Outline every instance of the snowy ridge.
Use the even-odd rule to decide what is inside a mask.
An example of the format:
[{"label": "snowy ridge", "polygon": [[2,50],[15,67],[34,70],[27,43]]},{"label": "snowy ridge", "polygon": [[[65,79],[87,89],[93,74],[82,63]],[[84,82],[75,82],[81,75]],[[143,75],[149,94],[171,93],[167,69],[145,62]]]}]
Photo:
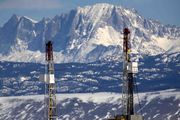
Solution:
[{"label": "snowy ridge", "polygon": [[[97,93],[99,92],[95,93],[73,93],[65,94],[67,93],[61,94],[57,94],[57,99],[58,101],[62,101],[66,99],[70,99],[77,98],[83,101],[84,102],[89,102],[102,103],[106,102],[110,103],[114,103],[114,101],[120,102],[117,100],[121,99],[122,95],[118,93],[101,92]],[[138,93],[139,96],[142,101],[145,100],[148,102],[149,102],[153,101],[151,100],[158,97],[161,99],[164,99],[172,97],[176,98],[173,100],[180,100],[180,96],[179,91],[177,91],[174,89],[168,89],[166,90],[156,91],[154,92]],[[28,96],[17,96],[1,97],[1,103],[5,102],[6,101],[11,101],[11,99],[18,99],[27,100],[32,99],[36,101],[42,101],[44,99],[43,95],[33,95],[33,98],[31,94]],[[135,104],[139,103],[138,102],[137,98],[137,94],[135,92]]]},{"label": "snowy ridge", "polygon": [[[58,107],[58,119],[73,119],[84,120],[86,117],[86,120],[101,120],[110,118],[117,114],[121,111],[120,106],[121,106],[120,101],[121,103],[121,94],[107,93],[99,93],[79,94],[75,93],[77,94],[61,94],[57,95]],[[141,102],[142,107],[142,111],[144,118],[144,119],[151,120],[163,120],[168,118],[168,120],[173,120],[178,119],[180,118],[179,113],[180,106],[179,101],[180,103],[180,97],[179,92],[177,92],[173,90],[169,90],[167,91],[161,91],[145,93],[141,93],[139,94]],[[41,120],[45,119],[44,116],[44,96],[40,95],[38,96],[32,96],[10,97],[1,97],[0,102],[3,103],[0,107],[2,110],[0,114],[1,118],[1,119],[8,120],[12,118],[15,119],[20,119],[25,120],[36,119]],[[136,109],[140,109],[138,107],[137,95],[135,101],[136,105]],[[17,109],[21,107],[25,109]],[[166,104],[167,101],[170,104]],[[151,110],[149,109],[150,107],[151,105]]]},{"label": "snowy ridge", "polygon": [[24,18],[28,19],[34,23],[38,23],[38,21],[34,20],[33,19],[28,17],[29,16],[24,16]]}]

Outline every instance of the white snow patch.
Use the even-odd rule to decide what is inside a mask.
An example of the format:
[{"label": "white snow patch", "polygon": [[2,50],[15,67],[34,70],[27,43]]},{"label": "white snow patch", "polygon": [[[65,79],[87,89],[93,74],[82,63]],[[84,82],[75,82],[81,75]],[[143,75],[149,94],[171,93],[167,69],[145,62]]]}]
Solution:
[{"label": "white snow patch", "polygon": [[152,117],[155,118],[160,115],[158,114],[157,114]]},{"label": "white snow patch", "polygon": [[[89,101],[97,103],[101,103],[109,101],[111,103],[115,102],[116,101],[121,98],[121,93],[120,95],[115,93],[105,93],[101,92],[103,93],[87,93],[71,94],[66,95],[68,94],[59,94],[57,97],[57,99],[64,99],[62,100],[69,98],[78,98],[82,100],[84,102],[91,102]],[[112,98],[110,101],[109,98]]]},{"label": "white snow patch", "polygon": [[[9,61],[24,62],[28,62],[41,63],[45,63],[45,60],[44,53],[43,53],[39,51],[22,50],[19,51],[13,50],[11,53],[5,56],[4,56],[0,54],[0,60],[3,61]],[[61,52],[54,52],[54,59],[55,63],[60,63],[65,62],[65,60],[69,61],[67,60],[70,60],[68,58],[66,59],[65,58],[64,54],[63,56]]]},{"label": "white snow patch", "polygon": [[122,39],[120,38],[122,38],[121,34],[116,31],[112,26],[105,26],[102,28],[98,28],[95,35],[94,40],[93,38],[91,42],[94,44],[99,45],[109,46],[110,45],[118,45],[122,44]]},{"label": "white snow patch", "polygon": [[158,46],[166,51],[167,51],[173,48],[174,46],[175,48],[180,46],[180,40],[173,40],[169,39],[166,37],[162,37],[152,36],[151,38],[155,40],[157,44],[157,46]]},{"label": "white snow patch", "polygon": [[[83,102],[87,102],[92,101],[90,102],[101,103],[106,102],[115,103],[113,102],[120,100],[122,96],[121,95],[123,94],[118,93],[100,92],[98,93],[81,93],[61,94],[57,94],[57,99],[60,100],[64,100],[68,98],[78,98],[82,100]],[[139,97],[142,99],[144,99],[145,96],[146,98],[146,100],[150,102],[153,99],[157,97],[161,99],[164,99],[169,98],[175,96],[175,99],[180,99],[180,96],[179,91],[175,91],[174,89],[168,89],[170,90],[166,90],[153,92],[139,93]],[[42,101],[44,99],[44,95],[34,95],[32,96],[18,96],[1,97],[0,101],[2,104],[5,100],[6,101],[13,99],[17,99],[24,100],[32,99],[36,101]],[[137,103],[137,97],[135,93],[135,103]],[[180,104],[177,105],[180,107]]]},{"label": "white snow patch", "polygon": [[33,20],[33,19],[26,16],[23,17],[27,19],[28,19],[34,23],[37,23],[39,21]]},{"label": "white snow patch", "polygon": [[126,9],[124,9],[125,13],[127,14],[131,14],[131,11]]},{"label": "white snow patch", "polygon": [[22,81],[28,80],[32,77],[27,77],[21,76],[23,77],[20,77],[21,82]]},{"label": "white snow patch", "polygon": [[35,38],[37,35],[35,31],[33,29],[33,34]]}]

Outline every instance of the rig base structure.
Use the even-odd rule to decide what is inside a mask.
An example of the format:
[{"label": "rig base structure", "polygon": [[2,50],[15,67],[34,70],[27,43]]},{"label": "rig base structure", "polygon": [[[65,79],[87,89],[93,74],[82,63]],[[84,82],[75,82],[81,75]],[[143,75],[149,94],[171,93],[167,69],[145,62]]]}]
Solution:
[{"label": "rig base structure", "polygon": [[113,118],[107,120],[143,120],[143,117],[140,115],[118,115]]}]

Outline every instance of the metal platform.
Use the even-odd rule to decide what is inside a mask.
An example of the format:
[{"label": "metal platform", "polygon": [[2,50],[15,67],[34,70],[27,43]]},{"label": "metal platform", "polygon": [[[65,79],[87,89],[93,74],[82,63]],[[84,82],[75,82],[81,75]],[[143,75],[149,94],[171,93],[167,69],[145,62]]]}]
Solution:
[{"label": "metal platform", "polygon": [[130,115],[130,117],[129,119],[127,115],[119,115],[115,116],[115,118],[111,118],[107,120],[143,120],[143,117],[140,115]]}]

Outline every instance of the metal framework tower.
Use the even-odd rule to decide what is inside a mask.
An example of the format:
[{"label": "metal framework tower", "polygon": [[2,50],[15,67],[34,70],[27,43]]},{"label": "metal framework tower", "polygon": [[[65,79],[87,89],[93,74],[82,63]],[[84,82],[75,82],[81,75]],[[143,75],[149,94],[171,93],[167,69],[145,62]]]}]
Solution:
[{"label": "metal framework tower", "polygon": [[134,114],[133,93],[134,86],[133,83],[133,74],[136,73],[137,73],[137,63],[133,62],[131,62],[131,58],[130,54],[131,50],[130,39],[130,32],[128,28],[125,28],[123,32],[124,36],[123,41],[123,57],[124,61],[123,66],[123,80],[122,95],[123,93],[122,98],[122,103],[123,109],[122,113],[125,115],[132,115]]},{"label": "metal framework tower", "polygon": [[134,84],[133,80],[134,74],[138,72],[138,63],[136,62],[132,62],[131,59],[131,51],[130,36],[130,32],[128,28],[125,28],[123,31],[124,36],[123,39],[123,72],[123,77],[122,84],[123,82],[122,91],[122,114],[120,115],[115,116],[115,118],[113,119],[108,119],[111,120],[142,120],[142,116],[140,115],[134,115],[134,105],[133,96]]},{"label": "metal framework tower", "polygon": [[46,55],[47,67],[47,71],[45,79],[46,84],[47,82],[48,90],[48,99],[47,103],[48,107],[48,120],[57,120],[56,102],[56,87],[54,73],[54,69],[53,54],[53,48],[51,40],[50,42],[49,40],[46,44]]}]

